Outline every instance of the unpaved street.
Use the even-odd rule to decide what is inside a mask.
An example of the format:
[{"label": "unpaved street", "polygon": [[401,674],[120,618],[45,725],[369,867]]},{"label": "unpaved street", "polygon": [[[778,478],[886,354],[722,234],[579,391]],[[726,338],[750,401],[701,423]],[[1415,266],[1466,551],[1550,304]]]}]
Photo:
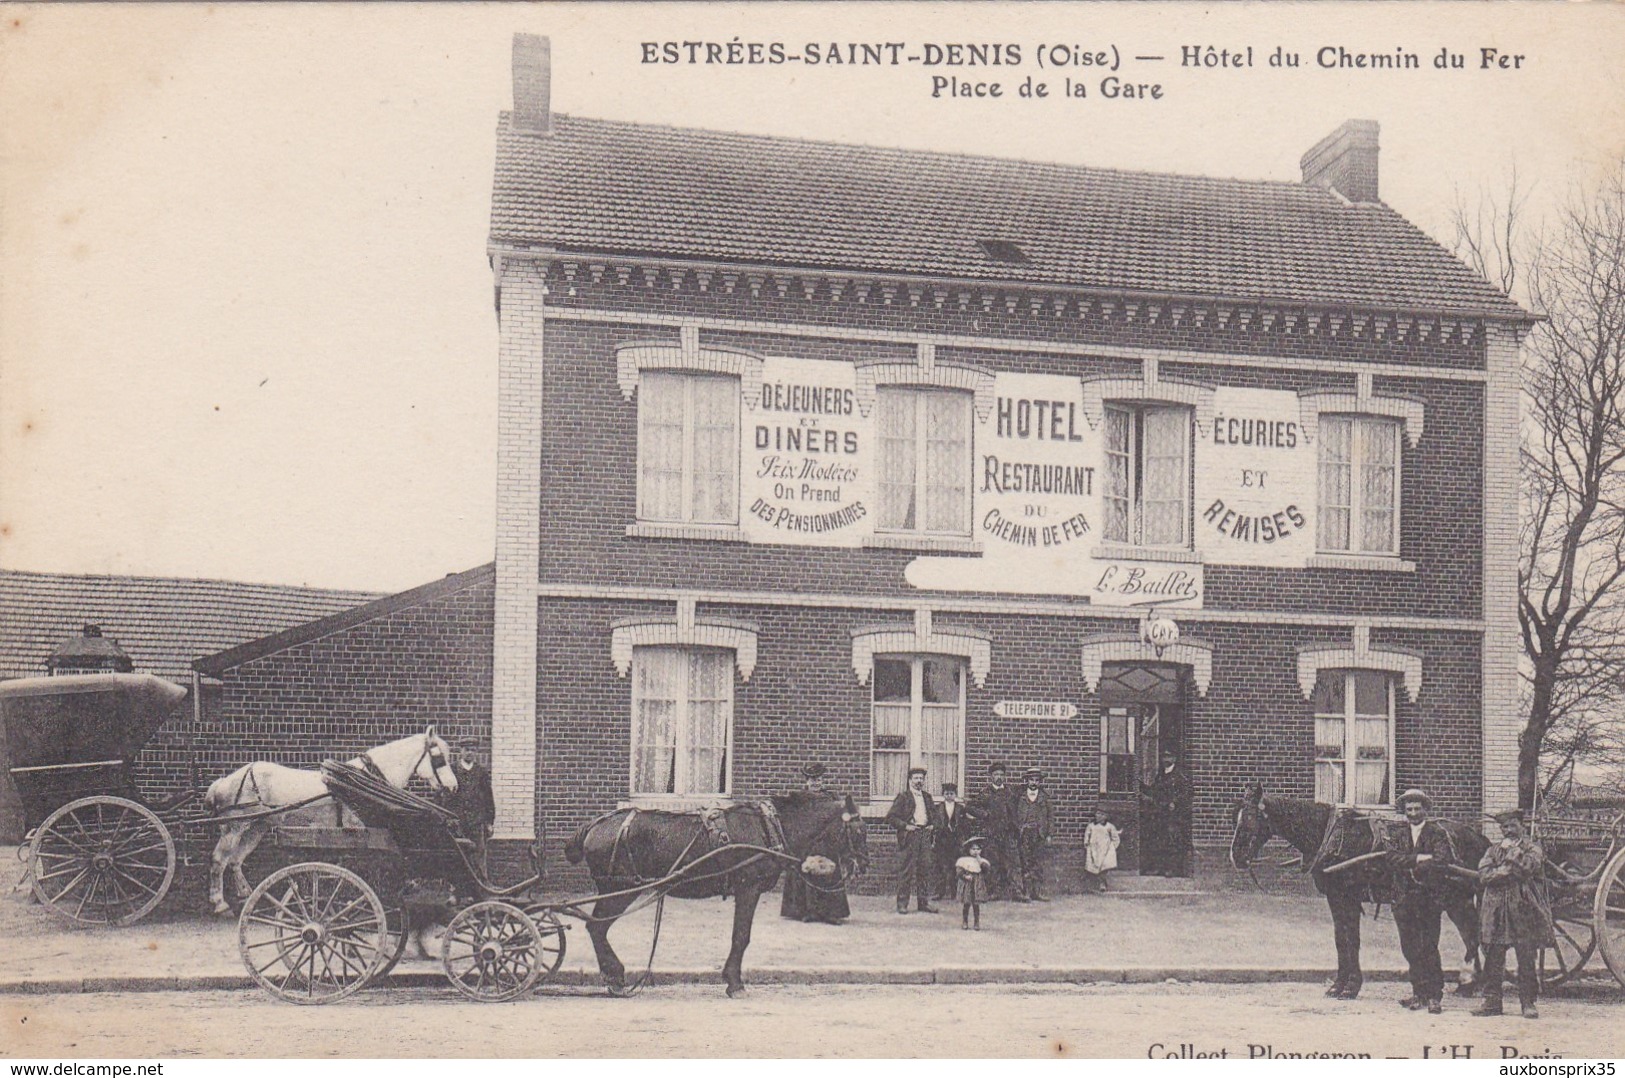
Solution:
[{"label": "unpaved street", "polygon": [[[1374,984],[1360,1001],[1333,1004],[1314,985],[1158,985],[1140,986],[948,987],[873,986],[755,987],[745,999],[731,1001],[715,986],[657,986],[630,1000],[613,1000],[596,991],[546,992],[510,1005],[478,1005],[443,989],[372,991],[332,1006],[302,1009],[249,991],[0,997],[5,1032],[0,1045],[12,1057],[329,1056],[851,1056],[1127,1056],[1226,1051],[1231,1058],[1265,1053],[1366,1052],[1379,1056],[1441,1055],[1471,1044],[1473,1058],[1499,1057],[1505,1044],[1525,1055],[1614,1056],[1625,1054],[1625,1004],[1617,992],[1545,1001],[1541,1020],[1470,1018],[1471,1003],[1452,999],[1444,1016],[1432,1017],[1399,1009],[1400,984]],[[910,1015],[904,1040],[896,1015]]]}]

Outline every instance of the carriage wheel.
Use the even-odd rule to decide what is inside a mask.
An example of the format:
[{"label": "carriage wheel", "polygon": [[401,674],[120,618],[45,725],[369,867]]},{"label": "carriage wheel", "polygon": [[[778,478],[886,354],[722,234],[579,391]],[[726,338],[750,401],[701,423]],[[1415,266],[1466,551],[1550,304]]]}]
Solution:
[{"label": "carriage wheel", "polygon": [[1593,904],[1593,923],[1598,945],[1607,968],[1621,985],[1625,987],[1625,849],[1620,849],[1609,859],[1600,877]]},{"label": "carriage wheel", "polygon": [[34,894],[49,911],[77,926],[128,925],[145,916],[162,901],[175,877],[176,855],[172,835],[157,815],[144,806],[124,798],[97,795],[73,801],[50,815],[35,832],[31,847]]},{"label": "carriage wheel", "polygon": [[540,940],[538,982],[546,980],[556,973],[562,964],[566,950],[565,927],[553,910],[545,908],[536,908],[527,911],[539,934]]},{"label": "carriage wheel", "polygon": [[299,1004],[328,1003],[348,996],[368,983],[387,960],[388,928],[386,911],[377,893],[359,875],[335,865],[311,861],[284,867],[263,880],[250,895],[239,918],[239,950],[245,966],[258,984],[283,1001]]},{"label": "carriage wheel", "polygon": [[1546,988],[1558,986],[1580,975],[1595,949],[1596,940],[1592,922],[1584,917],[1557,912],[1553,920],[1556,944],[1541,951],[1539,956],[1541,985]]},{"label": "carriage wheel", "polygon": [[385,932],[381,963],[369,979],[369,983],[376,984],[382,982],[394,969],[403,955],[412,934],[412,928],[408,911],[403,907],[393,907],[385,910]]},{"label": "carriage wheel", "polygon": [[535,922],[521,909],[501,901],[479,902],[460,912],[446,929],[443,945],[443,967],[452,984],[467,997],[484,1002],[501,1002],[516,998],[535,986],[547,957],[542,936]]}]

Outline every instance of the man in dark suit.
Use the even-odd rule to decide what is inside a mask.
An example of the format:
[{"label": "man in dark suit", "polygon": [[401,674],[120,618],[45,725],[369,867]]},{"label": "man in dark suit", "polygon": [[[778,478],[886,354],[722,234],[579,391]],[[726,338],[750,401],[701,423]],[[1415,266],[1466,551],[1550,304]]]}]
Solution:
[{"label": "man in dark suit", "polygon": [[1439,950],[1442,911],[1437,890],[1440,875],[1455,859],[1448,836],[1439,823],[1428,818],[1433,802],[1423,790],[1412,788],[1403,793],[1396,803],[1406,820],[1394,828],[1391,859],[1395,895],[1392,910],[1403,953],[1408,963],[1412,994],[1400,1003],[1413,1010],[1425,1008],[1433,1015],[1442,1012],[1443,976]]},{"label": "man in dark suit", "polygon": [[937,803],[934,836],[936,871],[936,884],[935,897],[940,900],[953,898],[957,892],[957,879],[955,862],[961,854],[964,841],[976,832],[973,816],[974,811],[958,799],[958,788],[955,782],[944,782],[941,787],[942,799]]},{"label": "man in dark suit", "polygon": [[1013,802],[1015,791],[1006,783],[1007,767],[997,761],[988,768],[989,783],[970,805],[978,814],[982,831],[989,841],[985,851],[990,862],[989,898],[1013,898],[1017,901],[1027,901],[1019,868],[1020,862]]},{"label": "man in dark suit", "polygon": [[1047,901],[1043,879],[1043,862],[1047,856],[1053,825],[1053,806],[1048,794],[1042,785],[1045,776],[1041,769],[1033,767],[1024,771],[1024,788],[1016,792],[1013,798],[1013,819],[1017,834],[1017,849],[1020,859],[1020,872],[1024,893],[1033,900]]},{"label": "man in dark suit", "polygon": [[936,913],[930,903],[934,865],[933,835],[936,810],[933,800],[924,789],[926,769],[916,766],[908,771],[908,788],[897,795],[885,819],[896,830],[901,862],[896,897],[898,914],[908,914],[908,901],[911,889],[916,897],[918,911]]}]

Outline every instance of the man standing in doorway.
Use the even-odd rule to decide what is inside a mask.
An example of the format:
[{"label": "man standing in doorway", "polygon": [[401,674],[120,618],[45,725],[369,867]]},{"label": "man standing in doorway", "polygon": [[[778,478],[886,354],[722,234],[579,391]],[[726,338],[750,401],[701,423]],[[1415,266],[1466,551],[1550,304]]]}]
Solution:
[{"label": "man standing in doorway", "polygon": [[926,768],[915,766],[908,771],[908,788],[897,795],[886,817],[896,831],[900,857],[900,867],[896,898],[898,915],[909,913],[908,900],[912,888],[920,912],[936,912],[930,901],[935,863],[933,855],[933,823],[936,813],[932,799],[924,789]]},{"label": "man standing in doorway", "polygon": [[1022,883],[1026,895],[1036,901],[1048,901],[1043,882],[1043,869],[1053,825],[1053,807],[1047,791],[1043,788],[1044,772],[1033,766],[1024,772],[1024,789],[1017,792],[1013,800],[1013,816],[1017,834]]},{"label": "man standing in doorway", "polygon": [[1191,808],[1191,784],[1174,752],[1164,752],[1161,756],[1159,771],[1151,783],[1142,785],[1143,814],[1141,832],[1142,874],[1181,877],[1189,874],[1188,863],[1191,851],[1189,820]]},{"label": "man standing in doorway", "polygon": [[1455,861],[1446,831],[1429,817],[1433,802],[1423,790],[1412,788],[1403,793],[1396,804],[1406,819],[1396,830],[1391,861],[1395,893],[1392,911],[1403,954],[1408,964],[1412,994],[1399,1002],[1412,1010],[1426,1008],[1431,1015],[1442,1012],[1443,977],[1439,945],[1442,912],[1437,891],[1440,874]]},{"label": "man standing in doorway", "polygon": [[989,841],[985,851],[990,862],[989,899],[1013,898],[1017,901],[1027,901],[1020,875],[1013,798],[1016,792],[1006,784],[1007,768],[1003,763],[994,763],[988,768],[989,784],[971,804],[981,822],[981,829]]}]

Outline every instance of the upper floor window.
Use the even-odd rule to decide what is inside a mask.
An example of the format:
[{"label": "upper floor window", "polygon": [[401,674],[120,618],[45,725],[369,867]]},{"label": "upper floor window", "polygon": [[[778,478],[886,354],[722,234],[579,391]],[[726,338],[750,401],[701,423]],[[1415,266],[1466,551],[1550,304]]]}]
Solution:
[{"label": "upper floor window", "polygon": [[1369,416],[1325,415],[1319,420],[1319,501],[1318,546],[1321,551],[1366,554],[1397,555],[1400,477],[1400,423],[1393,419]]},{"label": "upper floor window", "polygon": [[877,390],[877,429],[880,449],[879,478],[880,501],[878,526],[881,530],[939,534],[968,535],[970,529],[971,395],[960,391],[906,387],[882,387]]},{"label": "upper floor window", "polygon": [[1387,672],[1374,670],[1326,670],[1319,673],[1312,696],[1315,726],[1315,800],[1330,804],[1385,805],[1391,802],[1393,785],[1394,678]]},{"label": "upper floor window", "polygon": [[938,793],[944,781],[960,784],[965,705],[965,661],[949,656],[876,656],[873,665],[872,746],[870,793],[873,798],[890,797],[906,787],[908,769],[917,765],[927,770],[927,789]]},{"label": "upper floor window", "polygon": [[1104,540],[1141,546],[1188,546],[1191,442],[1191,409],[1178,406],[1113,404],[1105,408]]},{"label": "upper floor window", "polygon": [[728,792],[735,653],[726,649],[652,646],[633,649],[633,692],[631,793],[692,795]]},{"label": "upper floor window", "polygon": [[739,379],[733,376],[656,370],[642,372],[639,409],[639,519],[655,522],[732,524],[738,521],[739,409]]}]

